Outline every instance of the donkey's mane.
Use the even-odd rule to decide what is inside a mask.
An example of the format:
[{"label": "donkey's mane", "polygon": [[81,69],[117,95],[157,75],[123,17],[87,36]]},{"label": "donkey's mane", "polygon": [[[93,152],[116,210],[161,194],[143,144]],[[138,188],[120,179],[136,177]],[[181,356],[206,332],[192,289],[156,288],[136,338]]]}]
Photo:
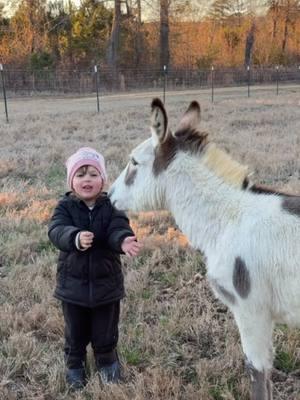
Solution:
[{"label": "donkey's mane", "polygon": [[248,167],[239,163],[231,158],[231,156],[224,151],[220,149],[213,143],[209,143],[206,147],[205,152],[202,157],[202,162],[219,177],[229,184],[241,188],[243,187],[245,180],[249,177]]},{"label": "donkey's mane", "polygon": [[216,147],[215,143],[210,143],[208,139],[208,133],[199,131],[200,107],[197,102],[192,102],[181,121],[179,129],[175,132],[174,137],[175,135],[178,150],[188,151],[194,154],[201,154],[202,162],[218,176],[224,181],[229,184],[241,188],[248,177],[248,167],[240,164],[240,163],[232,159],[231,156],[224,151]]},{"label": "donkey's mane", "polygon": [[169,135],[166,141],[162,143],[156,152],[153,168],[154,174],[157,175],[169,165],[179,151],[188,152],[192,154],[198,154],[201,158],[201,162],[205,165],[227,184],[241,188],[245,188],[245,182],[248,182],[248,167],[243,165],[232,159],[230,155],[224,151],[216,147],[216,144],[208,142],[208,134],[204,132],[200,132],[196,129],[189,128],[176,131],[174,135]]},{"label": "donkey's mane", "polygon": [[187,129],[181,129],[176,131],[174,135],[176,139],[176,145],[179,150],[188,151],[194,154],[200,153],[203,149],[208,143],[208,134],[205,132],[201,132],[197,129],[194,129],[190,127]]},{"label": "donkey's mane", "polygon": [[155,175],[157,175],[165,169],[166,169],[175,157],[177,153],[181,151],[186,152],[193,154],[201,154],[205,147],[207,146],[208,142],[207,138],[208,134],[204,132],[201,132],[194,128],[189,127],[185,127],[181,129],[176,131],[173,136],[170,130],[166,138],[156,150],[156,155],[153,166],[153,170]]}]

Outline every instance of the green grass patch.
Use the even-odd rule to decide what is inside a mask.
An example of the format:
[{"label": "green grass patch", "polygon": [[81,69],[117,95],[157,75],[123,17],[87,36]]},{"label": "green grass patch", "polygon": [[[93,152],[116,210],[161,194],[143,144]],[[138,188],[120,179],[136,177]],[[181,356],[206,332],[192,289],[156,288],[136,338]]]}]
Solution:
[{"label": "green grass patch", "polygon": [[143,300],[147,300],[151,299],[152,295],[153,295],[153,291],[152,290],[148,288],[144,288],[142,292],[142,296],[141,296]]},{"label": "green grass patch", "polygon": [[169,323],[170,319],[170,317],[165,315],[160,315],[159,318],[159,322],[162,327],[166,327]]},{"label": "green grass patch", "polygon": [[278,350],[276,353],[274,363],[274,367],[277,369],[286,373],[289,373],[295,370],[300,368],[300,360],[297,361],[294,356],[294,355],[289,353],[289,352],[282,350]]},{"label": "green grass patch", "polygon": [[42,239],[37,245],[36,249],[36,253],[40,254],[43,253],[53,252],[57,252],[56,248],[55,247],[50,240],[46,238],[47,239]]},{"label": "green grass patch", "polygon": [[126,348],[121,349],[121,354],[125,360],[128,365],[135,366],[139,366],[148,362],[149,356],[148,354],[137,347],[134,347],[130,348],[126,347]]},{"label": "green grass patch", "polygon": [[199,378],[196,370],[193,366],[189,367],[187,366],[183,371],[181,376],[184,383],[186,384],[190,384],[197,385]]},{"label": "green grass patch", "polygon": [[209,393],[212,397],[215,400],[224,400],[224,395],[223,397],[224,391],[224,390],[222,386],[220,385],[221,386],[215,385],[217,386],[212,387],[209,389]]},{"label": "green grass patch", "polygon": [[166,272],[162,271],[152,271],[149,273],[149,277],[152,281],[161,283],[164,287],[169,287],[174,285],[178,279],[178,274],[177,276],[176,272],[170,271]]},{"label": "green grass patch", "polygon": [[61,193],[65,188],[66,176],[66,172],[64,166],[59,164],[53,164],[49,169],[48,173],[46,176],[46,180],[47,186],[51,189],[55,191],[55,193]]}]

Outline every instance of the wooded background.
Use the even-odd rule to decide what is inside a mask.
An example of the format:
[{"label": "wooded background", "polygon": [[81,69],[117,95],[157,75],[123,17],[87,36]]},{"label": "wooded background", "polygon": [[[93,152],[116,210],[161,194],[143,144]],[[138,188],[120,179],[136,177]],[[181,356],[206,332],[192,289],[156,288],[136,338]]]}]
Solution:
[{"label": "wooded background", "polygon": [[156,0],[152,1],[138,0],[119,0],[111,1],[89,0],[4,0],[0,1],[0,62],[8,68],[32,70],[64,70],[78,68],[86,68],[97,64],[110,69],[112,75],[119,74],[122,69],[161,68],[195,68],[201,70],[210,69],[212,65],[219,67],[264,66],[278,65],[287,66],[300,64],[300,0],[216,0],[212,1]]}]

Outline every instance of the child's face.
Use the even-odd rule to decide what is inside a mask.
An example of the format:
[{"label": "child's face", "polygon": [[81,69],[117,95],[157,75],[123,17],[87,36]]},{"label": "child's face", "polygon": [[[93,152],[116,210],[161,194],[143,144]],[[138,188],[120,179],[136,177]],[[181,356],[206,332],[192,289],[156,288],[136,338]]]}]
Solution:
[{"label": "child's face", "polygon": [[91,205],[95,203],[96,199],[101,191],[103,186],[103,181],[101,176],[99,172],[95,167],[91,166],[83,166],[77,170],[74,176],[72,183],[72,187],[74,191],[80,199],[84,201],[86,204]]}]

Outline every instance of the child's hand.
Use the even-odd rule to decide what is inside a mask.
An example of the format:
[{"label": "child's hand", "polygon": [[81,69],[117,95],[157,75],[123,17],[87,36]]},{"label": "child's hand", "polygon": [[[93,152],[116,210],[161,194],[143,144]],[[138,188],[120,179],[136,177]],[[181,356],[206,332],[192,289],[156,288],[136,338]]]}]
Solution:
[{"label": "child's hand", "polygon": [[81,233],[80,231],[79,239],[80,247],[84,249],[87,249],[91,247],[94,238],[94,234],[92,232],[86,231],[82,231]]},{"label": "child's hand", "polygon": [[129,236],[131,237],[126,237],[122,243],[121,246],[122,251],[128,256],[136,256],[139,252],[142,247],[142,244],[138,242],[135,236]]}]

